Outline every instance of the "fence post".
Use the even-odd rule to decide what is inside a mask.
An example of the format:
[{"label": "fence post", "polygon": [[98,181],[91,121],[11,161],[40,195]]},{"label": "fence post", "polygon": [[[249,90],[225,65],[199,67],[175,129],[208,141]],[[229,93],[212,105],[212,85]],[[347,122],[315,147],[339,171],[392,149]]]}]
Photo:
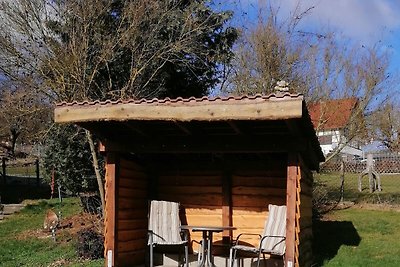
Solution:
[{"label": "fence post", "polygon": [[341,162],[340,173],[341,182],[340,193],[340,198],[339,202],[342,203],[344,198],[344,186],[345,174],[344,163],[343,158]]},{"label": "fence post", "polygon": [[5,185],[7,184],[6,171],[6,160],[3,156],[2,161],[2,171],[3,181]]},{"label": "fence post", "polygon": [[35,161],[35,165],[36,169],[35,167],[36,177],[36,182],[38,188],[40,185],[40,178],[39,165],[39,161],[37,158]]}]

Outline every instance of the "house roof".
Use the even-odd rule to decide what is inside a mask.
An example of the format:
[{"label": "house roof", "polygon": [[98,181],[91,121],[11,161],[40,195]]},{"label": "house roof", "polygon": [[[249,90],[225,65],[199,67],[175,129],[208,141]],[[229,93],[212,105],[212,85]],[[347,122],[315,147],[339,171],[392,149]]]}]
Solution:
[{"label": "house roof", "polygon": [[351,117],[353,110],[358,102],[357,98],[353,98],[339,99],[317,102],[319,103],[308,105],[308,109],[310,114],[311,119],[315,129],[322,130],[326,130],[341,129],[345,127],[348,123]]},{"label": "house roof", "polygon": [[303,94],[278,93],[276,94],[233,97],[216,97],[190,98],[139,100],[78,102],[57,104],[55,110],[55,121],[59,123],[75,123],[95,133],[102,139],[106,150],[124,151],[136,153],[155,154],[176,153],[180,154],[191,153],[250,153],[254,154],[287,152],[292,151],[301,153],[311,169],[318,169],[320,163],[324,158],[321,150],[304,101]]}]

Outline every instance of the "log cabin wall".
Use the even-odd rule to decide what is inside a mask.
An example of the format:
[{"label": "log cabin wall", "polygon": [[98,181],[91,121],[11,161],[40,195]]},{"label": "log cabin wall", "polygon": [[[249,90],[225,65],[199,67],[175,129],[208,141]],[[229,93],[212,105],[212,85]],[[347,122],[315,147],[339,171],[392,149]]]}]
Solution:
[{"label": "log cabin wall", "polygon": [[[268,214],[268,204],[285,205],[286,201],[286,161],[282,162],[270,163],[265,170],[243,170],[235,172],[232,178],[232,200],[233,210],[232,215],[233,225],[238,229],[232,232],[235,239],[241,233],[247,233],[262,234]],[[259,243],[257,236],[244,236],[241,240],[257,247]]]},{"label": "log cabin wall", "polygon": [[297,174],[296,205],[296,218],[295,222],[296,226],[295,231],[296,235],[295,250],[295,266],[303,266],[307,267],[312,265],[312,196],[313,176],[302,160],[300,160]]},{"label": "log cabin wall", "polygon": [[[229,167],[215,166],[211,167],[206,164],[202,165],[178,163],[174,166],[157,166],[157,200],[178,201],[184,209],[181,219],[183,224],[194,225],[232,225],[238,228],[233,233],[233,239],[242,232],[262,234],[268,213],[268,204],[285,205],[286,197],[286,170],[287,154],[277,154],[263,159],[255,164],[244,161]],[[243,241],[258,245],[257,237],[245,237]],[[191,240],[201,241],[201,233],[191,233]],[[221,240],[223,235],[229,237],[229,231],[222,234],[214,234],[214,241]],[[197,250],[196,244],[192,249]]]},{"label": "log cabin wall", "polygon": [[148,193],[149,179],[144,169],[138,164],[133,161],[126,158],[121,158],[119,168],[118,190],[117,197],[117,223],[116,227],[117,231],[117,258],[118,266],[130,266],[144,264],[147,245],[147,234],[148,222],[147,218],[148,210]]},{"label": "log cabin wall", "polygon": [[[164,170],[158,173],[157,199],[169,201],[179,202],[181,206],[181,220],[182,224],[195,225],[207,225],[209,226],[222,225],[222,172],[217,170],[201,170],[201,166],[196,169]],[[196,233],[190,232],[190,239],[199,242],[201,239],[201,233]],[[216,234],[215,239],[221,239],[221,234]],[[198,247],[193,243],[193,249],[197,251]]]}]

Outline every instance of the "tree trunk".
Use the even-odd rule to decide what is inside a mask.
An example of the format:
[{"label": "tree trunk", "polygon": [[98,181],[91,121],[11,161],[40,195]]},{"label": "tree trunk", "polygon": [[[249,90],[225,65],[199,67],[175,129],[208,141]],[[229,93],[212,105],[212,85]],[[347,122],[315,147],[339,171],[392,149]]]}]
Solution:
[{"label": "tree trunk", "polygon": [[104,219],[105,202],[104,191],[104,187],[102,178],[100,172],[97,155],[96,152],[93,140],[91,133],[87,130],[85,130],[88,142],[90,146],[93,161],[93,165],[95,172],[97,180],[100,197],[101,198],[102,212],[103,217]]}]

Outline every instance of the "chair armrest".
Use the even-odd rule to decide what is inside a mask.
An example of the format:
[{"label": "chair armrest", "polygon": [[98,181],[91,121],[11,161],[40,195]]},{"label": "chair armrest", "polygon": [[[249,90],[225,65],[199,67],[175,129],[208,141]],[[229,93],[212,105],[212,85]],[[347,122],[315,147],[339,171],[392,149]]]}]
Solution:
[{"label": "chair armrest", "polygon": [[281,238],[282,240],[282,241],[286,239],[286,236],[282,236],[268,235],[264,235],[266,236],[262,236],[262,237],[259,244],[260,244],[259,247],[260,252],[261,250],[261,249],[264,239],[270,237],[277,238]]},{"label": "chair armrest", "polygon": [[259,234],[249,233],[243,233],[239,234],[233,242],[233,245],[239,244],[238,243],[241,236],[259,236],[257,237],[261,238],[263,237]]},{"label": "chair armrest", "polygon": [[189,239],[189,230],[187,229],[181,229],[180,232],[181,236],[183,239],[183,241],[188,241]]}]

